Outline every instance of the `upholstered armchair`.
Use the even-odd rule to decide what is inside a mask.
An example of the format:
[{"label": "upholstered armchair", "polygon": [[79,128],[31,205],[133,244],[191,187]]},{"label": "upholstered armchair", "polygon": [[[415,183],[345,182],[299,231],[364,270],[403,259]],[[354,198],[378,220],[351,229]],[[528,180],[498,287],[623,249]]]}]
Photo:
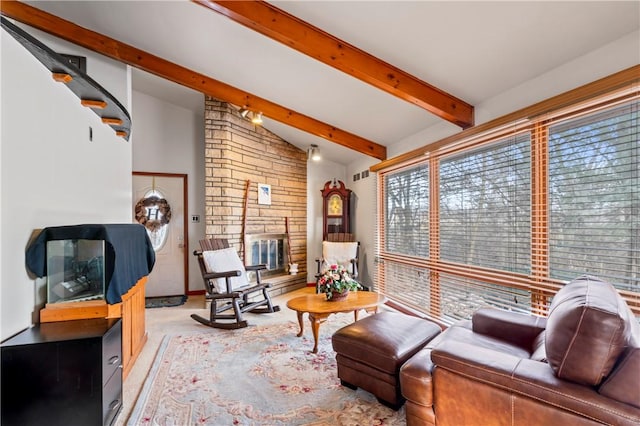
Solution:
[{"label": "upholstered armchair", "polygon": [[344,267],[346,271],[350,274],[352,278],[357,279],[358,275],[359,242],[345,242],[323,241],[322,246],[322,258],[316,258],[317,267],[316,280],[316,292],[318,292],[318,279],[328,270],[331,265],[339,265]]},{"label": "upholstered armchair", "polygon": [[566,285],[553,298],[548,318],[530,316],[494,309],[481,309],[469,320],[450,327],[404,364],[400,373],[402,394],[406,399],[407,425],[482,425],[493,424],[516,425],[640,425],[640,334],[638,322],[624,301],[611,285],[592,277],[584,276]]}]

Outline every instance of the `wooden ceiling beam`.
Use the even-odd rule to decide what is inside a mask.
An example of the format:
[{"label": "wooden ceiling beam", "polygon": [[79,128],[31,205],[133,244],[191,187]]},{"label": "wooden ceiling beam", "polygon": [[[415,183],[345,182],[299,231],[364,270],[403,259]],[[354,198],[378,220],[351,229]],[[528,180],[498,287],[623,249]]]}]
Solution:
[{"label": "wooden ceiling beam", "polygon": [[352,76],[413,104],[425,109],[439,117],[465,129],[474,126],[474,107],[440,89],[425,82],[402,70],[377,58],[262,0],[221,1],[207,0],[191,0],[234,21]]},{"label": "wooden ceiling beam", "polygon": [[240,106],[255,112],[261,112],[269,118],[380,160],[386,159],[386,147],[297,112],[224,83],[99,33],[90,30],[36,8],[14,0],[8,1],[3,0],[0,4],[1,13],[8,17],[98,53],[221,100]]}]

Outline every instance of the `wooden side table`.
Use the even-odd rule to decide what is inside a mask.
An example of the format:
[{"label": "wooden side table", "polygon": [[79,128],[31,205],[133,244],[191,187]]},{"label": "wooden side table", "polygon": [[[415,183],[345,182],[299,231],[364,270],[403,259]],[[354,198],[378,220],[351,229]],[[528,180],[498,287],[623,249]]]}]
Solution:
[{"label": "wooden side table", "polygon": [[319,329],[321,323],[325,322],[330,315],[335,313],[354,312],[354,321],[358,321],[358,311],[363,308],[368,312],[377,312],[378,306],[386,302],[386,297],[375,292],[359,291],[349,293],[348,297],[344,300],[338,301],[327,301],[325,294],[317,294],[301,296],[290,299],[287,303],[287,307],[297,312],[297,316],[300,328],[300,332],[296,336],[301,337],[304,331],[303,322],[303,314],[308,312],[314,339],[314,344],[313,353],[317,353]]}]

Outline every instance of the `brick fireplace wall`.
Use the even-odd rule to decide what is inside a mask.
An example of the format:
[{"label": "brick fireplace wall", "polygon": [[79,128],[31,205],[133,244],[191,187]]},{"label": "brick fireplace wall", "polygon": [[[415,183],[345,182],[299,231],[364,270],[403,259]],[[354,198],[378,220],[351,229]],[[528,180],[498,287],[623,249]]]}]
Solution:
[{"label": "brick fireplace wall", "polygon": [[[240,116],[234,106],[207,96],[205,102],[205,221],[207,238],[225,238],[243,255],[244,249],[243,230],[244,203],[248,180],[248,202],[246,212],[246,234],[285,233],[285,217],[289,218],[290,243],[292,260],[300,265],[298,275],[286,275],[279,277],[269,277],[268,281],[274,284],[272,294],[277,295],[306,285],[306,217],[307,201],[306,192],[307,180],[306,153],[260,126],[255,125]],[[258,205],[257,184],[267,184],[271,186],[271,205]]]}]

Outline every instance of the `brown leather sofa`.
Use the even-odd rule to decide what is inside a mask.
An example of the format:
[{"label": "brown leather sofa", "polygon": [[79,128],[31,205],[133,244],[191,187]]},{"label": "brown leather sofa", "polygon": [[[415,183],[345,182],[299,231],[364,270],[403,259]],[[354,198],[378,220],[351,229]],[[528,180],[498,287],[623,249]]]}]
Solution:
[{"label": "brown leather sofa", "polygon": [[402,393],[406,400],[407,425],[459,426],[464,425],[640,425],[640,328],[630,309],[612,286],[593,277],[583,276],[569,283],[555,295],[547,319],[491,309],[481,309],[469,320],[448,328],[402,366],[400,376]]}]

